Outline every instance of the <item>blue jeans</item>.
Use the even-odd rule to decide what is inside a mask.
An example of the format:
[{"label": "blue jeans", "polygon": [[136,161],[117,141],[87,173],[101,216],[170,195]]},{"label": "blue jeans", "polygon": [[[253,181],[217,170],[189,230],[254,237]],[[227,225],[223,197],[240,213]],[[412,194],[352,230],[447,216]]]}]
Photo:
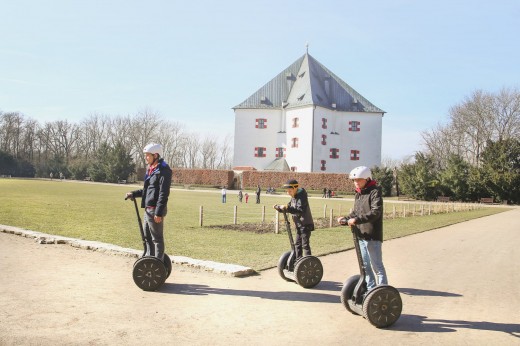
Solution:
[{"label": "blue jeans", "polygon": [[359,242],[362,257],[363,267],[364,267],[366,276],[365,277],[367,285],[367,289],[370,290],[376,286],[376,276],[377,278],[377,285],[387,285],[388,281],[382,259],[382,241],[372,240],[369,241],[360,239]]}]

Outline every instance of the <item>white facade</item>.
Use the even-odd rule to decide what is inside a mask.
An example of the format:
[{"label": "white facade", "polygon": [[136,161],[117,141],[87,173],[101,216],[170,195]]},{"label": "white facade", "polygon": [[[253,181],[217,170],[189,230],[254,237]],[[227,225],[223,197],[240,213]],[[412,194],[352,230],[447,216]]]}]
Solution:
[{"label": "white facade", "polygon": [[[236,109],[235,116],[234,166],[249,166],[259,170],[264,170],[276,159],[281,147],[285,160],[291,169],[300,172],[314,172],[345,173],[357,166],[364,165],[370,167],[381,165],[382,113],[343,112],[335,111],[320,107],[309,106],[289,110],[247,109]],[[264,128],[258,127],[259,119],[265,119]]]}]

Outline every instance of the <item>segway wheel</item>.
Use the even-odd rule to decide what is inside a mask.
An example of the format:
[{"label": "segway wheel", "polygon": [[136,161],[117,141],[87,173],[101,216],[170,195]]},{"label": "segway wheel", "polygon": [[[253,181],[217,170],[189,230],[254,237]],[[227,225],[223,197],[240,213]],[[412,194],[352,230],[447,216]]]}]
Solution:
[{"label": "segway wheel", "polygon": [[360,278],[360,275],[354,275],[346,280],[342,288],[341,293],[341,302],[346,309],[353,314],[358,315],[358,313],[351,309],[350,304],[349,306],[349,301],[353,301],[352,300],[355,288]]},{"label": "segway wheel", "polygon": [[142,257],[135,262],[133,270],[133,279],[136,285],[143,290],[148,291],[154,291],[164,283],[166,279],[167,270],[163,262],[161,262],[158,258],[154,257]]},{"label": "segway wheel", "polygon": [[398,290],[391,286],[383,285],[384,286],[379,286],[369,291],[363,303],[363,313],[365,318],[373,325],[378,328],[385,328],[394,324],[400,317],[402,309],[402,301]]},{"label": "segway wheel", "polygon": [[280,258],[277,266],[280,277],[287,281],[293,281],[292,279],[287,277],[283,271],[288,269],[288,261],[291,254],[291,252],[289,251],[287,252],[283,253]]},{"label": "segway wheel", "polygon": [[311,288],[317,285],[321,280],[323,276],[323,267],[321,261],[317,257],[313,256],[305,256],[300,259],[296,264],[294,271],[295,273],[296,282],[301,286],[305,288]]},{"label": "segway wheel", "polygon": [[163,259],[164,264],[166,268],[166,277],[167,279],[170,275],[172,271],[172,262],[169,256],[165,253]]}]

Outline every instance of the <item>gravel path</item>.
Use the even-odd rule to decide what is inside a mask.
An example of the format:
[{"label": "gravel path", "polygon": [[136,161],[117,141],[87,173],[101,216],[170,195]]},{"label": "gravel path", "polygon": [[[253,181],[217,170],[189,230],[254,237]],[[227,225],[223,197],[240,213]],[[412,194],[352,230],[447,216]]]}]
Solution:
[{"label": "gravel path", "polygon": [[326,272],[322,282],[313,289],[304,289],[293,283],[283,281],[274,270],[263,271],[260,275],[239,278],[199,271],[175,264],[173,273],[159,292],[143,292],[134,285],[131,275],[134,258],[86,250],[66,245],[39,244],[32,239],[0,232],[0,345],[139,345],[164,344],[187,345],[287,345],[294,342],[311,345],[520,345],[520,296],[520,208],[507,212],[403,238],[385,242],[383,247],[385,263],[391,284],[401,291],[403,306],[402,317],[390,329],[376,329],[365,320],[346,311],[339,299],[342,282],[357,272],[356,254],[352,251],[321,257]]}]

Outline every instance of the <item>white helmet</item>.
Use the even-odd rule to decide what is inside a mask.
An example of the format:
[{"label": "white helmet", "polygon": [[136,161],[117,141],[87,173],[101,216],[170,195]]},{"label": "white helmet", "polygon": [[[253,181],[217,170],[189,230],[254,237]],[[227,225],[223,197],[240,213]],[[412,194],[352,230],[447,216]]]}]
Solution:
[{"label": "white helmet", "polygon": [[158,154],[161,158],[163,155],[163,149],[161,144],[153,143],[149,143],[151,144],[146,145],[143,150],[144,153]]},{"label": "white helmet", "polygon": [[364,166],[358,166],[351,171],[349,175],[349,179],[371,179],[371,171],[368,167]]}]

